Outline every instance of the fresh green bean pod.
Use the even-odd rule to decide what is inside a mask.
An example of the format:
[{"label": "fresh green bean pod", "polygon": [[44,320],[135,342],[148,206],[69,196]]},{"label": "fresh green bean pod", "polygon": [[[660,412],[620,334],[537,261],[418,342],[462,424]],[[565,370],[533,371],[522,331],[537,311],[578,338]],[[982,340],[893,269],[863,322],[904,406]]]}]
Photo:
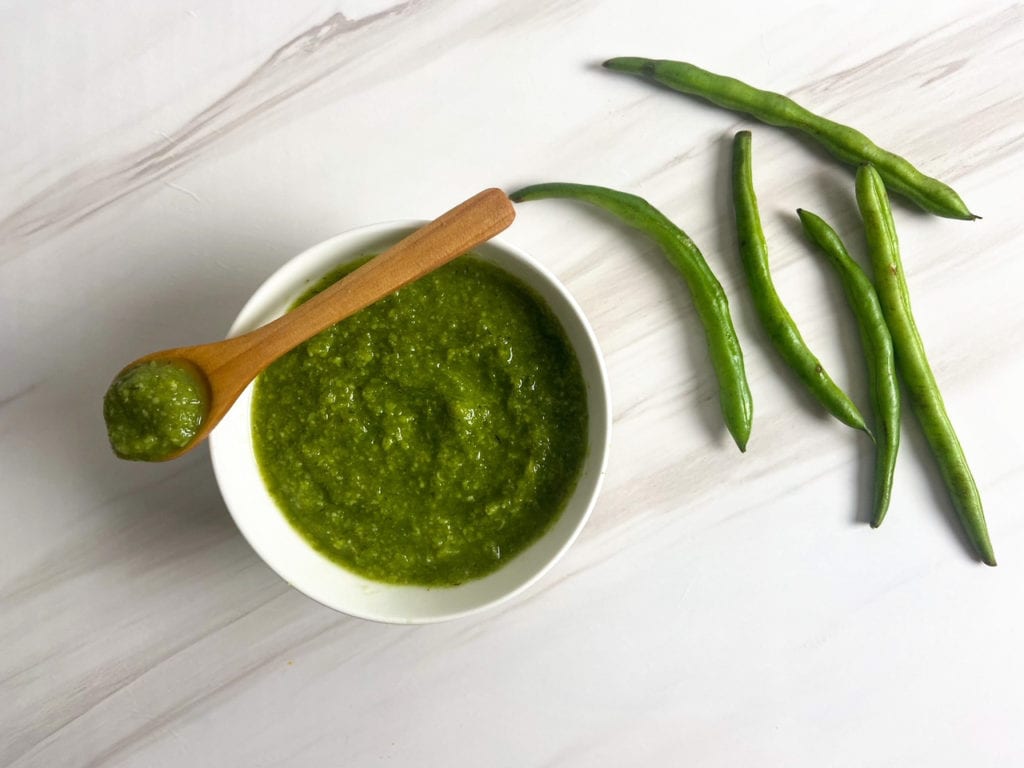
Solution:
[{"label": "fresh green bean pod", "polygon": [[735,135],[733,147],[733,198],[741,259],[750,283],[755,308],[763,327],[779,354],[805,385],[807,389],[832,415],[845,424],[870,434],[857,407],[832,379],[805,343],[795,323],[779,297],[770,274],[767,246],[762,226],[752,179],[751,136],[750,131],[741,131]]},{"label": "fresh green bean pod", "polygon": [[892,341],[876,291],[865,271],[851,258],[839,236],[825,221],[813,213],[799,209],[798,213],[805,233],[827,258],[839,277],[848,303],[857,321],[867,370],[873,410],[873,432],[876,443],[874,494],[871,525],[876,528],[882,523],[890,503],[894,472],[900,440],[900,426],[901,404]]},{"label": "fresh green bean pod", "polygon": [[689,288],[697,314],[702,323],[712,365],[718,380],[720,404],[725,423],[740,450],[745,451],[751,430],[753,409],[752,398],[746,376],[742,352],[732,321],[726,294],[698,248],[686,233],[644,199],[634,195],[603,187],[568,183],[545,183],[526,187],[511,194],[510,198],[516,202],[554,198],[570,198],[594,205],[614,215],[629,226],[642,232],[658,243],[668,260],[680,274]]},{"label": "fresh green bean pod", "polygon": [[937,463],[958,516],[974,548],[984,563],[991,566],[996,564],[979,493],[962,448],[950,421],[913,316],[894,223],[883,179],[873,166],[865,164],[859,168],[856,179],[856,197],[864,224],[868,250],[874,271],[875,283],[894,347],[898,372],[906,387],[910,403]]},{"label": "fresh green bean pod", "polygon": [[946,184],[921,172],[907,160],[878,146],[862,133],[852,128],[816,115],[784,95],[755,88],[739,80],[709,72],[688,63],[632,57],[619,57],[604,62],[605,67],[612,70],[641,75],[677,91],[702,98],[724,108],[747,114],[765,123],[802,132],[814,138],[839,159],[855,164],[869,162],[875,166],[889,188],[910,199],[927,211],[943,217],[966,220],[976,219],[956,192]]}]

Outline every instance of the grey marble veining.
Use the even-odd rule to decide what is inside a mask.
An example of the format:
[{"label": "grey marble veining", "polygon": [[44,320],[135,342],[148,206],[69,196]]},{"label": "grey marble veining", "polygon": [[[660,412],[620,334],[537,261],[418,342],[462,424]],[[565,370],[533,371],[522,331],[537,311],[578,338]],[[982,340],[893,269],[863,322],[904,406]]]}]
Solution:
[{"label": "grey marble veining", "polygon": [[[695,7],[652,2],[321,2],[187,5],[161,0],[132,9],[99,0],[81,4],[25,4],[0,10],[5,185],[0,188],[0,510],[0,764],[5,766],[612,765],[616,764],[1013,766],[1024,751],[1021,655],[1024,531],[1016,511],[1024,485],[1022,418],[1014,402],[1024,376],[1023,229],[1015,185],[1024,169],[1024,9],[1020,4],[945,2],[925,6],[716,3]],[[650,242],[571,202],[523,205],[507,237],[558,273],[589,315],[609,363],[615,418],[610,470],[595,514],[570,553],[540,583],[512,603],[479,617],[431,627],[391,627],[351,619],[315,604],[278,579],[239,536],[219,497],[205,448],[171,465],[131,466],[108,455],[98,403],[116,367],[148,350],[218,337],[259,282],[294,253],[340,230],[385,219],[432,216],[481,188],[560,178],[618,186],[642,194],[679,222],[701,247],[729,294],[756,402],[751,448],[740,456],[724,431],[701,332],[683,285]],[[799,205],[824,214],[862,255],[851,173],[805,140],[596,67],[620,53],[684,58],[789,95],[858,129],[957,187],[982,222],[938,221],[899,201],[896,214],[915,310],[950,411],[981,488],[1000,565],[988,570],[971,561],[918,429],[907,417],[891,514],[878,532],[862,524],[870,483],[871,446],[819,412],[773,356],[754,318],[736,255],[726,175],[728,139],[741,125],[755,131],[755,172],[777,285],[812,347],[856,400],[867,394],[855,329],[832,277],[810,254],[790,219]]]}]

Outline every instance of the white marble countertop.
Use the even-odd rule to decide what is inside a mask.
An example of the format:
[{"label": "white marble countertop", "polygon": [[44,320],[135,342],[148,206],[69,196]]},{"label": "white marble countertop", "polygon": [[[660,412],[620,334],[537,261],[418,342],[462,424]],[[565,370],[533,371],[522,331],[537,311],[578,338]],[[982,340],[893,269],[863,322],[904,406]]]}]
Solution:
[{"label": "white marble countertop", "polygon": [[[0,764],[7,766],[235,766],[392,765],[1011,766],[1024,757],[1024,474],[1020,394],[1024,371],[1024,230],[1019,185],[1024,172],[1024,9],[1003,3],[705,3],[518,0],[222,2],[7,2],[0,10],[0,438]],[[574,203],[524,206],[506,236],[558,273],[589,315],[607,357],[616,414],[609,476],[593,517],[573,549],[538,585],[510,603],[478,617],[418,628],[355,621],[316,604],[285,584],[247,547],[220,500],[205,448],[166,466],[117,462],[107,449],[99,400],[119,365],[149,350],[221,337],[248,295],[287,258],[334,233],[374,221],[432,217],[481,188],[556,179],[605,184],[645,195],[693,235],[730,294],[757,409],[749,452],[740,456],[723,428],[702,337],[686,292],[650,243]],[[918,321],[985,502],[1000,567],[990,570],[970,557],[917,427],[908,415],[890,517],[877,532],[863,523],[872,451],[863,438],[821,414],[775,358],[754,318],[735,250],[727,177],[729,137],[740,126],[754,129],[756,178],[778,287],[808,340],[837,379],[863,404],[866,384],[854,327],[834,278],[801,240],[791,211],[802,205],[831,218],[862,254],[849,170],[792,136],[596,67],[613,54],[682,58],[788,94],[860,129],[956,187],[983,221],[938,220],[899,202],[895,210]]]}]

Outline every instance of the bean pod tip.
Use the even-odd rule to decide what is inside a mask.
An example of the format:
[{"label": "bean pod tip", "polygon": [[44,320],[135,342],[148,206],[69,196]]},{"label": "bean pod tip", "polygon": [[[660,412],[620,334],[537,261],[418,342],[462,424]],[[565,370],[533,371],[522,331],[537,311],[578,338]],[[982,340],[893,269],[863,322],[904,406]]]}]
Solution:
[{"label": "bean pod tip", "polygon": [[611,70],[638,74],[651,75],[654,73],[656,62],[650,59],[639,57],[614,57],[603,62],[602,66],[607,69]]}]

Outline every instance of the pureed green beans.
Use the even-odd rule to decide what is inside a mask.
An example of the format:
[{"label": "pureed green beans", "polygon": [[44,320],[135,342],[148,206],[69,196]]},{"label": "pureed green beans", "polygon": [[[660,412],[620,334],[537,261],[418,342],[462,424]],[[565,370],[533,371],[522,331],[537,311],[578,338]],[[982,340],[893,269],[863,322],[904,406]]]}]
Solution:
[{"label": "pureed green beans", "polygon": [[749,131],[741,131],[735,135],[733,146],[732,187],[740,256],[751,286],[753,302],[762,326],[778,353],[804,384],[808,391],[838,420],[856,429],[867,431],[863,418],[856,406],[827,373],[818,359],[808,347],[774,287],[769,268],[767,247],[752,181],[751,135]]},{"label": "pureed green beans", "polygon": [[745,451],[751,429],[753,408],[751,395],[746,377],[742,352],[733,325],[725,292],[699,250],[689,236],[649,203],[640,197],[604,187],[565,183],[549,183],[529,186],[508,195],[515,202],[553,198],[570,198],[597,206],[616,216],[627,225],[644,233],[657,242],[670,262],[682,276],[691,293],[696,311],[703,325],[711,361],[718,379],[721,410],[727,427],[741,451]]},{"label": "pureed green beans", "polygon": [[738,80],[709,72],[688,63],[632,57],[620,57],[605,61],[603,66],[611,70],[641,75],[681,92],[703,98],[725,108],[750,115],[768,124],[798,130],[814,138],[841,160],[856,164],[870,162],[875,166],[889,188],[916,202],[921,208],[943,217],[968,220],[977,218],[953,189],[936,179],[926,176],[905,159],[876,145],[864,134],[852,128],[816,115],[783,95],[758,89]]},{"label": "pureed green beans", "polygon": [[868,251],[883,312],[892,337],[898,371],[907,389],[909,399],[942,475],[959,518],[972,544],[984,563],[994,566],[996,562],[989,536],[979,493],[962,448],[949,419],[911,310],[910,300],[888,197],[882,177],[870,164],[858,168],[856,183],[857,202],[863,219]]},{"label": "pureed green beans", "polygon": [[892,341],[876,291],[866,273],[850,256],[837,233],[822,218],[799,208],[798,214],[806,235],[827,258],[839,277],[849,304],[857,321],[867,370],[873,410],[873,433],[876,443],[876,459],[873,510],[871,518],[871,527],[878,527],[884,518],[890,502],[894,471],[900,440],[900,422],[901,408]]}]

